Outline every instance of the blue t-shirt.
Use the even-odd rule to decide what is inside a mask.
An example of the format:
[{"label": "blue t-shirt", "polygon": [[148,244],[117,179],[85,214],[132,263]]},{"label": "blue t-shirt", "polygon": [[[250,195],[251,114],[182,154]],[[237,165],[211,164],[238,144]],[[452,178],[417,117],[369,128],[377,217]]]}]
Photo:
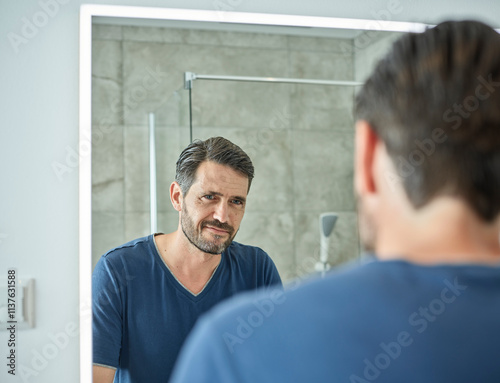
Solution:
[{"label": "blue t-shirt", "polygon": [[500,382],[500,267],[473,265],[453,265],[421,266],[402,261],[373,261],[360,266],[337,271],[323,279],[311,281],[293,290],[280,293],[271,291],[245,294],[227,301],[200,319],[181,352],[171,383],[282,382],[343,382],[350,383],[395,382],[413,383],[450,382],[456,383],[487,382]]},{"label": "blue t-shirt", "polygon": [[117,368],[114,382],[167,382],[182,344],[199,316],[222,300],[242,291],[273,285],[281,286],[281,281],[275,265],[267,254],[259,248],[244,245],[234,242],[222,253],[221,260],[211,279],[200,293],[195,295],[182,286],[170,271],[159,254],[152,235],[125,244],[105,254],[99,261],[93,273],[93,360],[95,364]]}]

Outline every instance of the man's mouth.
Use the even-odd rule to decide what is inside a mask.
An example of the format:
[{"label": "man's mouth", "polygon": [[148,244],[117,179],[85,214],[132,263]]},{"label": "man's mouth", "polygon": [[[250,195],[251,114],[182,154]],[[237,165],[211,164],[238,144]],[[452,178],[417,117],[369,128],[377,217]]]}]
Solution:
[{"label": "man's mouth", "polygon": [[229,234],[230,235],[234,230],[229,224],[217,222],[204,222],[202,225],[202,229],[207,228],[205,229],[209,229],[212,232],[219,235]]},{"label": "man's mouth", "polygon": [[226,230],[225,230],[218,228],[210,226],[205,226],[205,228],[209,229],[214,232],[220,234],[227,234],[230,233]]}]

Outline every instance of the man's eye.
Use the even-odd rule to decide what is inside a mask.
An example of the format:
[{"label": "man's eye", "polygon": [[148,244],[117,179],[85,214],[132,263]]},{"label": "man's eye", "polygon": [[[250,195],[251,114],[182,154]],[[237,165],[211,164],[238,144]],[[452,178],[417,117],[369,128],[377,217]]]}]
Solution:
[{"label": "man's eye", "polygon": [[243,205],[243,202],[240,200],[233,200],[232,202],[237,205]]},{"label": "man's eye", "polygon": [[212,195],[205,195],[203,198],[210,200],[213,200],[214,198],[214,196]]}]

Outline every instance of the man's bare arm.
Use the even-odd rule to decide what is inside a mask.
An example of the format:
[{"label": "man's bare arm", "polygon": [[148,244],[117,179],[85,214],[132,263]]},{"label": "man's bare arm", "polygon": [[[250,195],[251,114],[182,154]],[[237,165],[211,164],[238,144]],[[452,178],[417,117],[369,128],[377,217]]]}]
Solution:
[{"label": "man's bare arm", "polygon": [[93,383],[112,383],[114,379],[114,377],[116,370],[111,368],[100,366],[94,365],[93,368]]}]

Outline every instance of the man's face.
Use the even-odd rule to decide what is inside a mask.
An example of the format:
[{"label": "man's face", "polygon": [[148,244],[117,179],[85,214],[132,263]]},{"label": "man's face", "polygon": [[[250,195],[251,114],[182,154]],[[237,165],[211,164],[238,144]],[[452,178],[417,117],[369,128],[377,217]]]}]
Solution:
[{"label": "man's face", "polygon": [[227,166],[218,164],[210,161],[205,161],[198,167],[194,183],[183,198],[181,214],[181,227],[186,237],[195,247],[204,252],[212,254],[220,254],[230,245],[236,234],[244,214],[248,187],[248,178],[244,175]]}]

